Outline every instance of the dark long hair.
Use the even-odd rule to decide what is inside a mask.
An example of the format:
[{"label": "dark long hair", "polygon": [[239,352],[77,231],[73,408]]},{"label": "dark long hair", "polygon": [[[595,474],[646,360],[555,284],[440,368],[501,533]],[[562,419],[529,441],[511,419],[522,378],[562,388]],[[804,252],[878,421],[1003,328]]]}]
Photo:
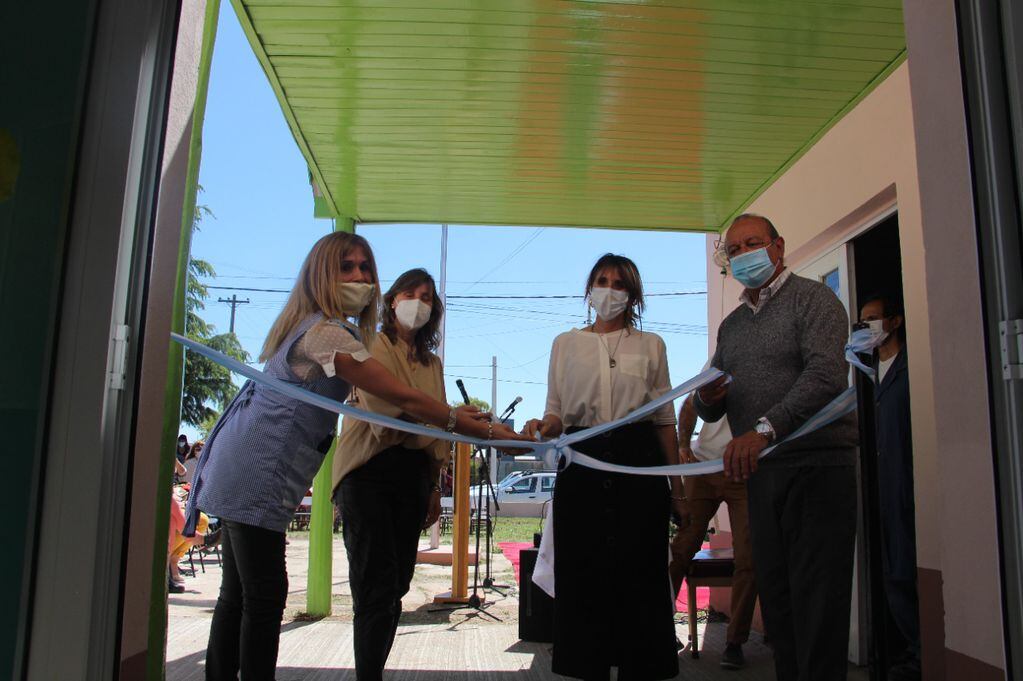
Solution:
[{"label": "dark long hair", "polygon": [[602,270],[609,268],[618,269],[629,296],[629,300],[624,315],[624,323],[626,328],[639,325],[645,307],[642,281],[636,264],[628,257],[610,253],[606,253],[595,263],[587,279],[585,294],[588,299],[596,280]]},{"label": "dark long hair", "polygon": [[444,306],[438,295],[434,279],[425,269],[417,268],[408,271],[399,276],[384,295],[382,300],[381,321],[381,331],[392,343],[397,341],[397,322],[392,304],[399,293],[415,289],[424,284],[429,284],[433,300],[430,318],[415,334],[410,350],[411,357],[421,364],[429,365],[432,353],[438,348],[441,339],[440,324],[444,311]]}]

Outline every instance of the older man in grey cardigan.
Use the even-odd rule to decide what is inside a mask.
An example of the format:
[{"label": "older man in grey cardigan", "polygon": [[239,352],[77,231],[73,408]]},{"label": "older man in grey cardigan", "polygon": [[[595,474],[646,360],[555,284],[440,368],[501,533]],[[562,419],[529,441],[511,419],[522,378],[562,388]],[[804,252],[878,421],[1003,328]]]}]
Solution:
[{"label": "older man in grey cardigan", "polygon": [[699,416],[710,423],[726,416],[734,437],[723,455],[726,476],[747,480],[754,568],[766,629],[773,646],[778,681],[830,681],[846,679],[850,607],[857,504],[855,462],[857,431],[854,414],[843,418],[815,432],[786,443],[758,462],[758,454],[775,440],[788,436],[847,387],[848,368],[843,353],[849,329],[847,312],[826,285],[792,274],[784,265],[784,242],[770,220],[750,213],[734,219],[722,244],[734,277],[745,287],[740,306],[721,322],[712,365],[730,375],[731,381],[720,380],[699,391],[695,403]]}]

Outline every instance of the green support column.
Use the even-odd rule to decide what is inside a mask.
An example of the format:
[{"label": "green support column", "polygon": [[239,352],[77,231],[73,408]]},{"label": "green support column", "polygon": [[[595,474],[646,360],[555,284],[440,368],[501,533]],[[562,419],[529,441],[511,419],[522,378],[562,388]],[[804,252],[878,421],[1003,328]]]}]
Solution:
[{"label": "green support column", "polygon": [[[167,530],[170,521],[167,497],[172,486],[172,474],[180,423],[184,365],[184,352],[182,346],[168,339],[169,349],[160,458],[161,465],[158,489],[168,492],[156,497],[156,539],[153,549],[153,565],[146,678],[155,681],[165,678],[165,651],[167,628]],[[208,0],[205,10],[202,43],[199,63],[183,203],[181,232],[172,313],[171,331],[185,334],[187,272],[190,255],[192,227],[197,199],[198,177],[202,148],[202,134],[212,60],[218,25],[220,0]]]},{"label": "green support column", "polygon": [[[314,479],[311,516],[307,581],[307,613],[316,616],[326,616],[332,613],[332,542],[333,536],[332,465],[336,441],[329,450],[321,468]],[[338,217],[335,222],[335,231],[354,233],[354,223],[352,219]]]}]

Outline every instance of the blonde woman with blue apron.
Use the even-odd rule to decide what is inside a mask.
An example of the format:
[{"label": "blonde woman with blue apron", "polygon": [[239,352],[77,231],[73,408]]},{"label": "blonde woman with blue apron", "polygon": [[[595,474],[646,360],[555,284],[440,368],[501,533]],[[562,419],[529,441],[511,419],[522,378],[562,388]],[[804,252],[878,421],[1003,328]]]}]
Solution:
[{"label": "blonde woman with blue apron", "polygon": [[[251,380],[245,383],[212,430],[196,469],[187,511],[185,534],[193,531],[200,509],[223,522],[223,577],[210,632],[206,660],[206,678],[253,681],[274,680],[281,624],[288,588],[285,555],[285,533],[296,508],[310,486],[335,435],[338,415],[284,396]],[[455,409],[395,379],[365,348],[375,334],[380,296],[376,266],[367,240],[355,234],[333,233],[319,240],[306,258],[285,307],[270,330],[260,357],[269,375],[339,401],[346,400],[353,385],[369,391],[425,423],[479,438],[517,438],[507,427],[482,420],[481,415],[467,408]]]}]

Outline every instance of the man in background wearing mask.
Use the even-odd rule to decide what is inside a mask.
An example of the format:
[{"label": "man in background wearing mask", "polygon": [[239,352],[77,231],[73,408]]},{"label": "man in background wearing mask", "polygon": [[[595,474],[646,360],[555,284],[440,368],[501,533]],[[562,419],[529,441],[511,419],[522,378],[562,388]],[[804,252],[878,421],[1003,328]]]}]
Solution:
[{"label": "man in background wearing mask", "polygon": [[[731,589],[731,614],[720,665],[724,669],[740,669],[746,664],[742,646],[748,641],[756,599],[756,592],[749,527],[747,490],[744,481],[737,482],[720,472],[706,475],[685,476],[683,481],[685,492],[684,508],[689,517],[681,517],[678,529],[670,545],[671,557],[669,572],[676,601],[693,558],[702,546],[711,521],[722,503],[727,504],[734,554],[734,571]],[[684,401],[678,416],[679,455],[683,464],[722,459],[726,447],[733,438],[726,419],[704,424],[695,443],[692,438],[696,423],[695,394]]]},{"label": "man in background wearing mask", "polygon": [[860,310],[860,322],[872,332],[873,357],[877,380],[875,391],[875,416],[884,584],[889,607],[896,624],[908,644],[905,651],[888,672],[889,681],[918,681],[921,677],[919,616],[916,577],[915,518],[909,382],[903,308],[894,296],[879,294],[868,297]]},{"label": "man in background wearing mask", "polygon": [[854,414],[781,446],[758,463],[758,454],[772,443],[788,436],[847,388],[848,367],[843,356],[849,328],[847,314],[834,293],[824,284],[792,274],[784,265],[784,242],[771,222],[762,216],[745,214],[735,219],[726,234],[722,248],[735,279],[745,287],[740,304],[720,325],[712,365],[730,375],[699,390],[694,403],[700,418],[712,423],[726,416],[734,437],[724,450],[724,473],[734,480],[747,480],[755,575],[766,629],[774,650],[776,673],[778,681],[833,681],[846,679],[852,576],[857,503],[855,461],[857,430]]}]

